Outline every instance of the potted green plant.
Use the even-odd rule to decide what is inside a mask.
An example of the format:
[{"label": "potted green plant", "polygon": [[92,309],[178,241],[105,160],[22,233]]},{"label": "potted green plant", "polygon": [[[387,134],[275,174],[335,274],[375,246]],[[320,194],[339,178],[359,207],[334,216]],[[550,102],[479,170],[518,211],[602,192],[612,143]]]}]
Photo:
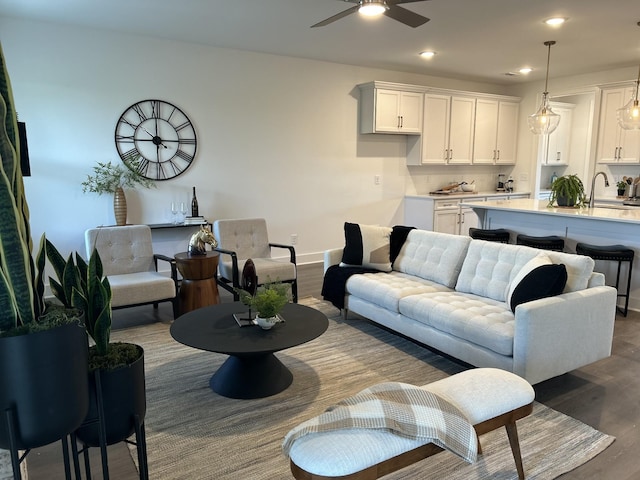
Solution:
[{"label": "potted green plant", "polygon": [[265,284],[257,288],[254,296],[245,290],[238,290],[240,297],[240,301],[256,311],[256,322],[262,329],[269,329],[277,323],[284,320],[278,315],[285,305],[290,301],[288,285],[278,282]]},{"label": "potted green plant", "polygon": [[123,342],[110,342],[111,324],[112,326],[111,290],[108,278],[104,275],[102,262],[98,253],[94,248],[88,263],[76,252],[75,261],[71,255],[66,262],[61,256],[51,257],[51,262],[58,276],[70,279],[67,286],[63,286],[51,279],[51,288],[61,303],[78,308],[85,312],[85,326],[94,343],[89,349],[88,365],[89,369],[89,409],[85,420],[75,433],[77,437],[84,445],[92,447],[104,447],[103,455],[106,455],[106,446],[125,440],[141,427],[146,413],[146,399],[144,365],[144,351],[140,345]]},{"label": "potted green plant", "polygon": [[625,181],[619,180],[616,185],[617,189],[617,195],[620,196],[624,196],[625,194],[626,189],[628,185],[629,184]]},{"label": "potted green plant", "polygon": [[0,423],[0,449],[9,450],[14,478],[21,478],[21,463],[17,450],[26,450],[49,444],[73,432],[82,423],[88,408],[88,379],[87,369],[88,347],[86,331],[79,321],[79,313],[45,304],[43,276],[46,259],[47,244],[43,235],[35,262],[31,255],[33,247],[29,219],[29,214],[20,167],[20,150],[15,107],[5,60],[0,47],[0,207],[3,216],[0,225],[0,343],[0,409],[3,413]]},{"label": "potted green plant", "polygon": [[549,200],[548,206],[552,207],[556,202],[559,207],[581,207],[586,205],[586,197],[583,183],[577,175],[573,174],[559,177],[551,184],[551,196]]},{"label": "potted green plant", "polygon": [[98,162],[93,168],[94,175],[88,175],[86,179],[82,184],[84,192],[96,193],[100,195],[105,194],[113,194],[114,198],[114,213],[117,225],[126,225],[127,210],[126,197],[124,193],[124,188],[127,187],[131,188],[139,186],[146,188],[150,188],[155,186],[154,182],[140,174],[139,170],[140,162],[140,157],[136,158],[132,157],[127,165],[121,164],[114,164],[110,162]]}]

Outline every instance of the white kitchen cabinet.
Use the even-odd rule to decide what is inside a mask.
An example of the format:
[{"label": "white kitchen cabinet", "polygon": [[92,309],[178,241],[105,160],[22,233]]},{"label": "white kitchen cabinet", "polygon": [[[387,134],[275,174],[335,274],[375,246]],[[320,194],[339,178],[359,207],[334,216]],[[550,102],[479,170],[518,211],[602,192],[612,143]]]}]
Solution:
[{"label": "white kitchen cabinet", "polygon": [[476,102],[474,143],[473,148],[473,164],[515,164],[516,160],[517,130],[519,107],[519,103],[515,102],[498,100],[487,98],[478,98]]},{"label": "white kitchen cabinet", "polygon": [[361,134],[376,133],[420,135],[422,131],[423,101],[423,93],[416,91],[401,91],[402,85],[398,85],[398,89],[390,88],[380,88],[376,86],[381,82],[373,82],[360,86]]},{"label": "white kitchen cabinet", "polygon": [[573,111],[574,105],[551,102],[551,106],[554,112],[560,115],[560,121],[557,128],[550,135],[540,135],[539,144],[539,159],[542,166],[565,166],[569,165],[572,125]]},{"label": "white kitchen cabinet", "polygon": [[462,96],[445,94],[427,93],[424,96],[423,121],[423,132],[421,141],[408,140],[407,157],[408,164],[416,165],[433,164],[472,164],[475,109],[476,98],[469,96]]},{"label": "white kitchen cabinet", "polygon": [[600,122],[598,134],[597,163],[613,164],[632,163],[640,163],[640,130],[624,130],[618,124],[616,111],[623,106],[631,99],[633,92],[633,87],[618,87],[620,88],[603,89],[601,99]]},{"label": "white kitchen cabinet", "polygon": [[480,223],[477,214],[469,207],[461,207],[459,203],[468,201],[503,200],[508,200],[520,198],[529,198],[529,193],[510,193],[506,194],[486,193],[458,195],[443,198],[432,196],[406,196],[404,200],[404,224],[426,230],[459,235],[468,235],[469,228],[477,228]]}]

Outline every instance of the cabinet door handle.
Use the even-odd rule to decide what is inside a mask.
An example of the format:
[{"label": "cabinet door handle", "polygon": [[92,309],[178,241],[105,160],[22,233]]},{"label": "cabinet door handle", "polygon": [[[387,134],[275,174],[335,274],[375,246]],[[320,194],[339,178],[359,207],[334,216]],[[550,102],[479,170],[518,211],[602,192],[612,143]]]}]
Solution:
[{"label": "cabinet door handle", "polygon": [[400,126],[402,129],[403,125],[403,116],[400,116]]},{"label": "cabinet door handle", "polygon": [[619,160],[621,155],[621,147],[616,147],[615,152],[615,157],[613,157],[617,160]]},{"label": "cabinet door handle", "polygon": [[561,152],[557,152],[556,159],[559,162],[561,159]]},{"label": "cabinet door handle", "polygon": [[498,148],[497,153],[496,161],[497,160],[501,159],[500,158],[500,151]]},{"label": "cabinet door handle", "polygon": [[449,159],[450,161],[453,157],[453,150],[451,149],[449,149]]}]

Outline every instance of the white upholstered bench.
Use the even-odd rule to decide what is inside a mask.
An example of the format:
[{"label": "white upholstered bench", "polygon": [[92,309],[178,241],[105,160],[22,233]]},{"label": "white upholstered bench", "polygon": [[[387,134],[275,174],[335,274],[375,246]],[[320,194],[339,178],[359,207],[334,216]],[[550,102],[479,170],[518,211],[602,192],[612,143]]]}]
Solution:
[{"label": "white upholstered bench", "polygon": [[[299,480],[365,480],[376,479],[442,451],[436,444],[402,437],[384,430],[360,429],[346,429],[334,431],[313,433],[296,439],[290,450],[290,466],[294,477]],[[505,425],[519,478],[524,479],[524,473],[515,421],[531,414],[535,394],[530,384],[520,377],[507,371],[491,368],[475,368],[420,387],[446,398],[463,412],[474,427],[478,436]],[[482,450],[478,444],[478,454]]]}]

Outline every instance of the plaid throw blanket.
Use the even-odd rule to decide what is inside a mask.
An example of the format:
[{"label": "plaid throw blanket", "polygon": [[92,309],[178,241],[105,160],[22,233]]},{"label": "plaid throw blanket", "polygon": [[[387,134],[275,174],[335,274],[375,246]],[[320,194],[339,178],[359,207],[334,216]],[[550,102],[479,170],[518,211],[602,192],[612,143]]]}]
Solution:
[{"label": "plaid throw blanket", "polygon": [[454,453],[469,463],[475,462],[477,455],[477,438],[475,430],[461,411],[449,402],[433,393],[412,385],[396,382],[380,383],[364,390],[327,409],[324,413],[301,424],[289,432],[284,439],[282,449],[287,456],[296,439],[308,434],[344,429],[360,428],[383,429],[406,438],[431,442]]}]

